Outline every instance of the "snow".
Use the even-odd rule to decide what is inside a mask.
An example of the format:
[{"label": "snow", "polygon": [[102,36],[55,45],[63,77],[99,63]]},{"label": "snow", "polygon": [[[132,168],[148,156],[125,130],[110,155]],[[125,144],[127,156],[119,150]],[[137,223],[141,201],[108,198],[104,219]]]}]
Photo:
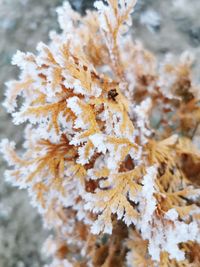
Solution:
[{"label": "snow", "polygon": [[79,102],[79,98],[77,97],[72,97],[68,99],[67,102],[67,106],[78,116],[82,113],[82,109],[80,107],[78,103]]},{"label": "snow", "polygon": [[159,15],[155,10],[150,9],[142,13],[140,20],[141,23],[147,26],[148,29],[153,32],[157,30],[156,29],[160,26],[161,20],[160,16]]},{"label": "snow", "polygon": [[100,133],[97,133],[92,135],[89,138],[92,142],[95,147],[96,147],[98,152],[100,153],[101,151],[104,155],[105,154],[107,149],[105,136],[104,135]]},{"label": "snow", "polygon": [[11,141],[11,142],[7,139],[2,139],[0,143],[0,150],[1,154],[3,154],[4,159],[8,162],[9,166],[13,166],[12,165],[16,163],[14,162],[13,161],[13,160],[10,155],[10,151],[11,152],[15,150],[15,146],[16,146],[15,142]]},{"label": "snow", "polygon": [[175,209],[172,209],[168,210],[165,214],[165,218],[172,221],[176,220],[178,218],[178,214],[176,210]]}]

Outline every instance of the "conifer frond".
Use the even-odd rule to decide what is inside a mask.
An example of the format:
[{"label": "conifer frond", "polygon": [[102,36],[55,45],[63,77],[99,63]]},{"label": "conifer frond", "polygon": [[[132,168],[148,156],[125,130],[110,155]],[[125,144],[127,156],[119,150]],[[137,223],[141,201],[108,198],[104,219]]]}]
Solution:
[{"label": "conifer frond", "polygon": [[200,266],[199,247],[200,225],[200,153],[194,141],[198,134],[198,127],[200,122],[199,87],[193,80],[191,68],[193,59],[188,53],[184,53],[179,60],[169,56],[159,65],[155,57],[138,42],[133,42],[127,28],[131,25],[131,16],[136,0],[96,1],[97,11],[90,11],[83,17],[72,9],[66,1],[58,11],[61,33],[50,33],[50,44],[39,43],[36,54],[17,52],[12,62],[21,69],[20,80],[8,82],[4,105],[12,115],[14,123],[20,124],[26,121],[28,125],[25,130],[23,149],[20,156],[15,152],[15,143],[6,139],[1,142],[1,152],[11,168],[5,172],[6,179],[18,187],[27,189],[33,205],[37,207],[43,218],[45,226],[55,229],[55,238],[50,238],[46,244],[46,251],[54,257],[51,267],[89,266],[100,267],[126,266],[151,267]]}]

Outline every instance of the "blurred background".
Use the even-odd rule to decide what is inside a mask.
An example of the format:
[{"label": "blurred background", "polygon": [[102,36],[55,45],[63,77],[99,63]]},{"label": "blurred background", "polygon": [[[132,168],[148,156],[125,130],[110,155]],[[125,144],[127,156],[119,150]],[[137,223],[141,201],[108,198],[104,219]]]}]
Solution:
[{"label": "blurred background", "polygon": [[[185,50],[189,50],[193,52],[197,59],[195,67],[196,78],[199,79],[198,72],[199,66],[200,44],[200,0],[138,0],[135,12],[133,15],[133,25],[132,30],[133,38],[141,40],[147,48],[154,52],[161,59],[166,53],[171,52],[178,55]],[[30,206],[28,197],[25,191],[16,189],[5,183],[3,175],[6,166],[0,156],[0,267],[41,267],[46,260],[40,252],[43,243],[48,233],[42,227],[42,222],[35,209]],[[11,58],[17,49],[24,51],[35,51],[36,44],[40,41],[48,42],[48,34],[49,30],[58,29],[55,8],[62,4],[63,0],[0,0],[0,103],[4,99],[5,81],[17,78],[18,72],[17,68],[10,65]],[[0,106],[0,139],[5,137],[16,141],[19,148],[22,140],[22,135],[23,127],[19,127],[13,126],[10,118],[6,113],[2,106]],[[73,8],[84,14],[85,10],[92,7],[94,1],[90,0],[70,0]]]}]

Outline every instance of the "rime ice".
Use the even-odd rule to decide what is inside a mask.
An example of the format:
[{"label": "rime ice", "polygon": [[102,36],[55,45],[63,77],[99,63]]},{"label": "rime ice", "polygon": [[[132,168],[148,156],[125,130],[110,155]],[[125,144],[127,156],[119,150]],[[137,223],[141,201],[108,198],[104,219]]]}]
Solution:
[{"label": "rime ice", "polygon": [[[193,144],[194,129],[200,123],[199,92],[199,85],[192,81],[191,67],[192,63],[191,57],[184,53],[179,60],[170,55],[159,65],[154,56],[139,43],[132,40],[128,30],[131,24],[131,15],[136,4],[136,0],[108,0],[95,2],[96,11],[88,11],[86,16],[82,17],[66,2],[58,10],[58,20],[62,31],[59,35],[53,31],[50,35],[51,41],[48,45],[41,43],[37,46],[37,54],[17,52],[13,59],[12,63],[21,69],[19,80],[8,82],[4,105],[12,115],[14,124],[28,123],[25,131],[24,152],[19,157],[15,151],[15,144],[5,139],[1,143],[1,151],[11,168],[5,172],[7,180],[21,188],[28,189],[32,204],[38,208],[46,227],[54,229],[56,234],[45,245],[45,250],[54,258],[49,267],[92,266],[200,266],[200,260],[196,253],[199,249],[200,222],[198,168],[200,161],[200,153]],[[162,117],[156,129],[151,123],[158,111]],[[110,92],[115,92],[116,98],[109,97]],[[17,103],[19,96],[23,99],[22,104]]]}]

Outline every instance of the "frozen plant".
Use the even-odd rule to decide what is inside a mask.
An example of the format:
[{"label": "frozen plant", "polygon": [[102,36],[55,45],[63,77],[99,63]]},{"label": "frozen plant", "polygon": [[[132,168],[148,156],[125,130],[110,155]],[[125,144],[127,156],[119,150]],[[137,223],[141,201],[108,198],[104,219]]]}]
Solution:
[{"label": "frozen plant", "polygon": [[[24,153],[19,156],[15,153],[15,144],[6,140],[1,141],[1,151],[11,168],[5,172],[6,179],[20,188],[27,188],[33,205],[37,207],[43,218],[45,226],[54,229],[54,235],[47,240],[44,247],[44,252],[52,256],[53,260],[49,267],[82,267],[86,266],[103,267],[151,267],[200,266],[200,186],[200,153],[192,141],[198,133],[198,127],[200,120],[200,87],[193,79],[191,69],[193,58],[189,53],[184,53],[179,60],[169,54],[162,63],[157,63],[156,58],[139,43],[132,40],[129,30],[131,25],[131,16],[137,0],[108,0],[95,2],[96,11],[90,11],[83,17],[74,11],[66,1],[58,11],[58,18],[62,32],[58,34],[51,31],[49,44],[40,43],[37,47],[37,54],[17,52],[13,59],[12,63],[21,69],[19,80],[8,82],[4,105],[13,118],[15,124],[26,123],[24,147]],[[19,105],[18,96],[24,101]]]}]

